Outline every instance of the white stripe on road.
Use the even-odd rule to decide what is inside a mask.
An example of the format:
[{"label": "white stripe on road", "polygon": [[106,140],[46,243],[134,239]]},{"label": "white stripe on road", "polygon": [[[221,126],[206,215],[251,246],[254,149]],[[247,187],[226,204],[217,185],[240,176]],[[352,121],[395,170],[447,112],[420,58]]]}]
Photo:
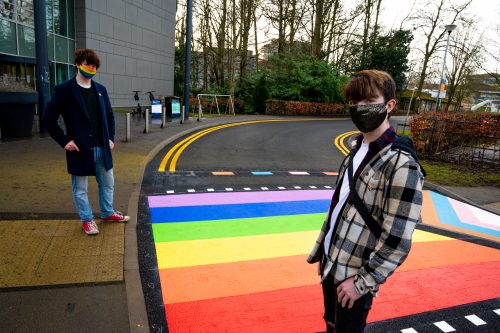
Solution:
[{"label": "white stripe on road", "polygon": [[485,325],[486,323],[486,322],[482,320],[482,319],[475,315],[469,315],[464,317],[475,325],[478,326]]},{"label": "white stripe on road", "polygon": [[445,321],[439,321],[441,322],[437,322],[433,324],[438,327],[442,331],[446,333],[448,332],[452,332],[457,331],[454,328]]},{"label": "white stripe on road", "polygon": [[411,328],[409,328],[401,330],[401,333],[418,333],[415,329]]}]

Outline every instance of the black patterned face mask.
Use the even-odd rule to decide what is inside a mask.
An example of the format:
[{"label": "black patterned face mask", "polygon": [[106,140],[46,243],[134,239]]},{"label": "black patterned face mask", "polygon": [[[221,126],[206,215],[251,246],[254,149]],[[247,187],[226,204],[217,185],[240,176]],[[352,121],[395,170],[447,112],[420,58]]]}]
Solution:
[{"label": "black patterned face mask", "polygon": [[356,105],[349,106],[349,112],[352,120],[355,125],[361,132],[365,133],[370,132],[376,129],[383,123],[387,116],[387,109],[385,103],[378,104]]}]

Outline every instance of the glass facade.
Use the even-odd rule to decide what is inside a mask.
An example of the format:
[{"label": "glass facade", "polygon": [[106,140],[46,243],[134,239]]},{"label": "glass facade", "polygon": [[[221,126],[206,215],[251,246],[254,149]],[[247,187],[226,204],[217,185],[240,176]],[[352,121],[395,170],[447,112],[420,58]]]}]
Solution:
[{"label": "glass facade", "polygon": [[[74,74],[73,65],[73,55],[75,47],[74,4],[74,0],[46,0],[46,15],[47,35],[51,88],[69,78]],[[35,46],[34,13],[33,0],[1,0],[0,5],[0,57],[2,54],[13,56],[36,58]],[[14,66],[16,61],[9,57],[9,62],[0,61],[0,77],[22,77],[26,75],[13,75],[13,70],[8,66]],[[19,58],[20,67],[26,67],[22,58]],[[30,80],[34,84],[33,75]]]}]

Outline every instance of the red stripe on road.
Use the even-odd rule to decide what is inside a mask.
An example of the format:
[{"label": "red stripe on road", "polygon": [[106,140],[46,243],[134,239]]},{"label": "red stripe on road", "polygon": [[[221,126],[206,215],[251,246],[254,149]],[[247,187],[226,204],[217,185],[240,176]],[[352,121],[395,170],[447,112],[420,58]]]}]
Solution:
[{"label": "red stripe on road", "polygon": [[[259,293],[171,304],[165,306],[170,332],[260,332],[310,332],[325,329],[322,320],[323,307],[320,284]],[[495,277],[500,276],[500,261],[433,268],[396,273],[381,289],[379,296],[375,299],[373,308],[369,317],[370,322],[382,320],[450,307],[500,297],[500,285]]]}]

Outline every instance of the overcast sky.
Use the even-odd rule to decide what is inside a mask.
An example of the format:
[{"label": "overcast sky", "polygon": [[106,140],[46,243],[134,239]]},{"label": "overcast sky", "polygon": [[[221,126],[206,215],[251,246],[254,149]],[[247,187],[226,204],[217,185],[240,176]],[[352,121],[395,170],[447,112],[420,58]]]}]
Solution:
[{"label": "overcast sky", "polygon": [[[500,25],[500,0],[473,0],[466,11],[466,13],[479,17],[479,33],[485,30],[485,37],[500,43],[499,39],[499,35],[496,30]],[[408,14],[415,0],[383,0],[382,3],[381,23],[387,28],[399,28],[401,22]],[[490,71],[500,73],[500,64],[493,61],[490,57],[484,66]],[[487,46],[491,53],[500,54],[499,43],[495,46],[491,44]],[[463,3],[465,0],[449,0],[458,3]],[[422,2],[422,0],[418,0],[417,2]],[[416,29],[415,33],[419,32]]]}]

